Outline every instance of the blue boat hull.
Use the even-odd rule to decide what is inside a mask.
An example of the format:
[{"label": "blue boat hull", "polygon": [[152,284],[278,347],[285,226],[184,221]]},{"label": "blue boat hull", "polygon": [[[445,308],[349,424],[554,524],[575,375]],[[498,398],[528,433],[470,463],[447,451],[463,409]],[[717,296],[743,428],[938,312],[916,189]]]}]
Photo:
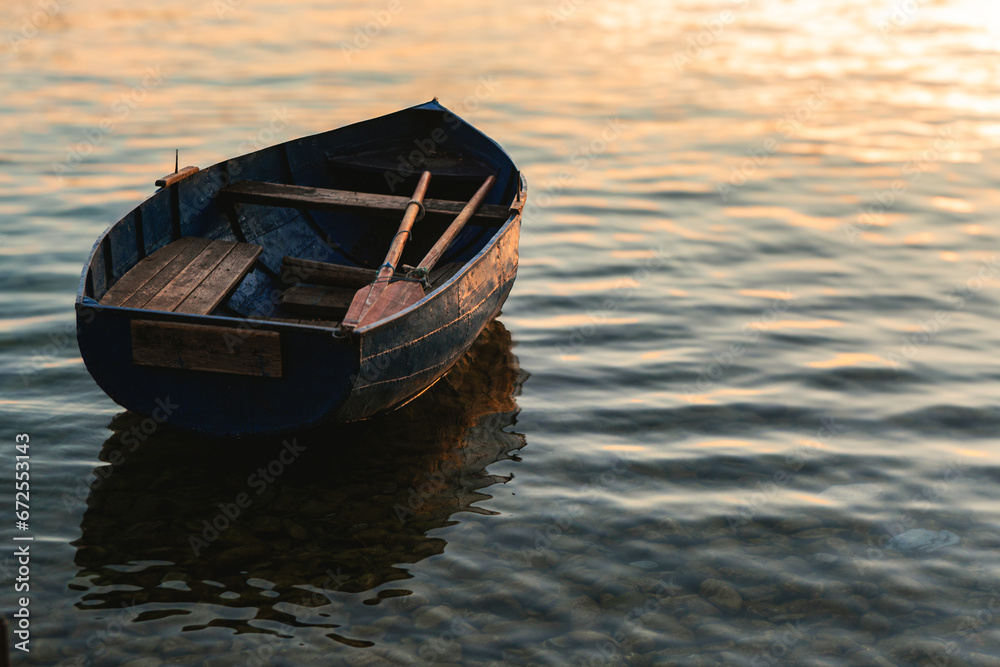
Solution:
[{"label": "blue boat hull", "polygon": [[[95,380],[111,398],[130,411],[151,417],[149,429],[160,423],[215,436],[282,433],[330,420],[347,421],[364,419],[398,407],[426,390],[455,364],[502,307],[516,276],[521,213],[525,194],[524,180],[502,148],[434,102],[373,120],[282,144],[215,165],[154,194],[99,237],[85,265],[76,302],[78,340],[83,360]],[[500,226],[468,225],[442,258],[461,268],[414,305],[389,318],[345,334],[330,326],[282,321],[276,317],[275,295],[280,293],[281,257],[288,255],[350,265],[371,266],[386,251],[392,228],[357,213],[329,213],[274,207],[227,207],[219,193],[237,179],[320,187],[337,187],[346,180],[359,191],[405,194],[420,170],[387,170],[374,160],[371,169],[346,167],[329,155],[378,155],[380,141],[391,147],[386,154],[421,141],[434,136],[439,149],[485,166],[497,175],[497,183],[485,203],[504,206],[520,202]],[[101,297],[140,260],[183,236],[253,243],[264,248],[254,267],[227,301],[207,316],[101,305]],[[283,369],[280,377],[241,375],[135,364],[131,331],[135,320],[215,327],[239,339],[256,330],[278,333]],[[439,180],[439,198],[461,199],[477,181],[457,168]],[[407,250],[413,258],[435,240],[431,237]]]},{"label": "blue boat hull", "polygon": [[394,318],[360,330],[359,369],[346,402],[336,413],[336,419],[348,421],[378,413],[400,403],[399,397],[413,398],[428,388],[459,360],[483,329],[499,312],[513,285],[517,268],[517,252],[520,220],[519,216],[478,256],[467,265],[463,271],[441,288]]}]

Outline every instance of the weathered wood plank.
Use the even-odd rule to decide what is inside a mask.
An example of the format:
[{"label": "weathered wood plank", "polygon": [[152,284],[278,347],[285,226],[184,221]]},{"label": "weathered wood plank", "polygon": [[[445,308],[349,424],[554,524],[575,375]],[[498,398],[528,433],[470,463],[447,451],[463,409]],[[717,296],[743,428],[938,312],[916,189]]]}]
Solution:
[{"label": "weathered wood plank", "polygon": [[[159,271],[137,290],[120,304],[122,307],[142,308],[195,259],[210,243],[209,239],[199,238],[189,238],[189,243]],[[178,243],[185,239],[173,242]],[[173,244],[164,248],[165,249],[171,247]]]},{"label": "weathered wood plank", "polygon": [[[409,197],[325,189],[254,181],[240,181],[222,190],[221,195],[243,203],[300,208],[310,210],[340,210],[349,209],[371,213],[398,213],[406,209]],[[472,219],[480,223],[496,223],[506,221],[511,214],[508,206],[482,205]],[[454,217],[465,207],[465,202],[432,199],[428,199],[423,202],[427,214],[440,214]]]},{"label": "weathered wood plank", "polygon": [[247,274],[262,251],[261,245],[241,244],[236,245],[199,285],[175,308],[174,312],[202,315],[207,315],[218,306]]},{"label": "weathered wood plank", "polygon": [[360,288],[374,281],[377,274],[375,270],[285,256],[282,262],[282,279],[287,283],[302,282],[323,285]]},{"label": "weathered wood plank", "polygon": [[144,309],[174,311],[208,276],[217,265],[236,247],[237,243],[226,241],[211,241],[207,247],[151,299],[145,304]]},{"label": "weathered wood plank", "polygon": [[154,185],[158,187],[168,187],[181,180],[198,172],[199,168],[195,166],[187,166],[172,174],[167,175],[155,181]]},{"label": "weathered wood plank", "polygon": [[304,285],[296,285],[284,291],[281,298],[281,307],[290,313],[317,317],[335,320],[344,315],[355,295],[355,290],[350,288],[325,287]]},{"label": "weathered wood plank", "polygon": [[193,238],[183,238],[157,251],[139,262],[111,287],[100,301],[103,305],[114,306],[121,306],[128,298],[132,296],[160,271],[170,263],[174,258],[191,244]]},{"label": "weathered wood plank", "polygon": [[279,332],[256,330],[248,333],[233,328],[157,321],[133,320],[131,324],[133,364],[138,365],[278,378],[282,377],[282,359]]}]

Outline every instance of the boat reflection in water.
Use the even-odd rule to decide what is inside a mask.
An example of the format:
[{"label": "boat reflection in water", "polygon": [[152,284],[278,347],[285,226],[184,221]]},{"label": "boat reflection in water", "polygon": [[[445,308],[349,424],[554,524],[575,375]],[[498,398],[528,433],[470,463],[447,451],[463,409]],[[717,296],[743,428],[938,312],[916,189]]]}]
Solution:
[{"label": "boat reflection in water", "polygon": [[[514,401],[524,377],[512,352],[510,333],[496,320],[485,329],[467,355],[428,392],[397,411],[368,422],[338,424],[280,439],[221,443],[161,428],[146,436],[140,417],[125,412],[110,424],[115,433],[104,445],[100,458],[114,465],[96,468],[74,560],[82,569],[72,587],[81,592],[80,608],[95,609],[145,605],[139,620],[189,613],[197,603],[257,608],[256,617],[298,625],[294,617],[273,608],[281,601],[315,608],[330,602],[324,591],[360,592],[409,576],[405,566],[444,551],[445,540],[426,536],[429,530],[457,523],[450,517],[461,511],[492,513],[474,504],[491,498],[483,489],[508,479],[485,471],[495,461],[514,459],[525,443],[524,436],[503,430],[514,424],[518,410]],[[254,631],[244,620],[215,618],[207,624]],[[271,598],[244,593],[259,592],[262,582]],[[399,595],[407,591],[383,590],[380,595]]]}]

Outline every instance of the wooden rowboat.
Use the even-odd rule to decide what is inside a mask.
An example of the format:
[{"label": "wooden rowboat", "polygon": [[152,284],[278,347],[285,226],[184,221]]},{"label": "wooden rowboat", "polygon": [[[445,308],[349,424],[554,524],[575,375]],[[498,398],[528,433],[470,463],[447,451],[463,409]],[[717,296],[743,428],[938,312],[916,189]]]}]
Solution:
[{"label": "wooden rowboat", "polygon": [[187,167],[156,182],[162,188],[103,233],[85,263],[76,302],[78,341],[86,367],[104,391],[126,409],[145,417],[144,430],[165,422],[184,429],[220,436],[279,433],[324,422],[361,420],[398,407],[425,391],[457,362],[503,305],[516,276],[520,222],[526,194],[525,180],[499,145],[434,101],[392,114],[264,149],[202,169]]}]

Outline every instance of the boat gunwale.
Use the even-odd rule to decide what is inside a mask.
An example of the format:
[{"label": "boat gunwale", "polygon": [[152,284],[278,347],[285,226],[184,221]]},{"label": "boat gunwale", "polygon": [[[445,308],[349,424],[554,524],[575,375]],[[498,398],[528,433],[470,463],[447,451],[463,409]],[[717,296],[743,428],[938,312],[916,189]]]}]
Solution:
[{"label": "boat gunwale", "polygon": [[303,322],[293,322],[278,320],[257,319],[248,317],[236,317],[228,315],[199,315],[129,307],[103,305],[87,296],[83,301],[76,304],[79,310],[89,309],[95,311],[107,311],[117,313],[126,313],[134,315],[134,319],[142,319],[190,324],[209,325],[234,324],[231,328],[238,329],[241,325],[245,326],[249,322],[253,323],[252,330],[274,330],[307,329],[328,332],[335,332],[336,328]]}]

